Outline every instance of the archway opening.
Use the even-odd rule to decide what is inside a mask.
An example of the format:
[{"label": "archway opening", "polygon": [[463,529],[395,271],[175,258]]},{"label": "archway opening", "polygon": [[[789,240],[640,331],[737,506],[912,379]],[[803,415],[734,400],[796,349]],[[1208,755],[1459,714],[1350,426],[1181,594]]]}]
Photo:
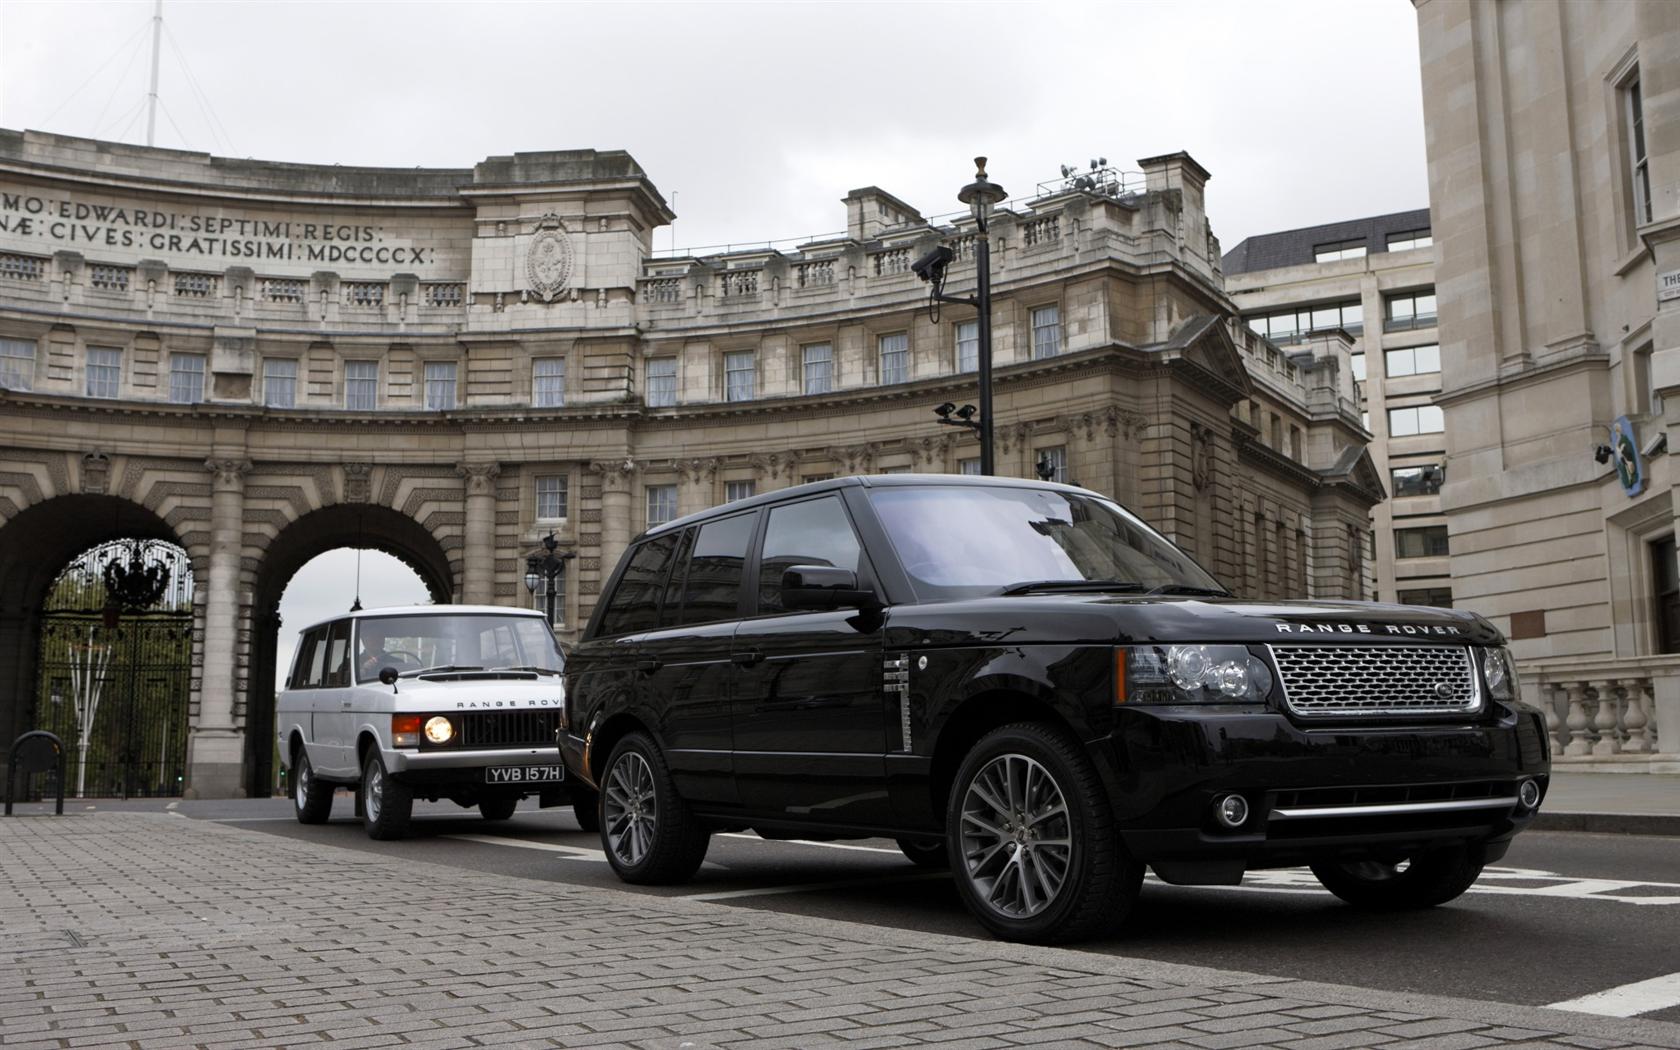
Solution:
[{"label": "archway opening", "polygon": [[[246,791],[256,797],[283,791],[274,739],[274,701],[287,673],[299,630],[319,620],[348,611],[359,596],[363,608],[403,604],[447,603],[452,599],[454,571],[441,545],[417,521],[389,508],[341,504],[312,512],[291,523],[273,540],[259,567],[253,594],[251,656],[246,699]],[[358,551],[360,555],[360,588],[357,579]]]}]

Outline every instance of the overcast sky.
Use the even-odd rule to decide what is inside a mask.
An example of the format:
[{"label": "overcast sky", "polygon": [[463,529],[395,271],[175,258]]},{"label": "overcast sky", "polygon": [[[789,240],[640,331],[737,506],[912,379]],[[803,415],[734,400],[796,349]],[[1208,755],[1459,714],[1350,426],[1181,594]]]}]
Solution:
[{"label": "overcast sky", "polygon": [[[990,174],[1016,196],[1097,155],[1132,170],[1138,158],[1185,149],[1212,173],[1207,209],[1226,250],[1250,235],[1428,205],[1415,18],[1408,0],[1020,3],[904,2],[655,3],[165,2],[157,144],[241,157],[348,165],[468,167],[491,154],[572,148],[627,149],[679,213],[676,228],[656,231],[657,249],[802,237],[844,228],[844,193],[877,184],[930,215],[952,212],[978,153],[991,157]],[[143,143],[152,2],[0,1],[0,125]],[[342,550],[310,564],[289,587],[281,613],[291,628],[348,607],[345,578],[354,556]],[[410,570],[382,556],[363,561],[365,605],[423,601],[426,593]]]}]

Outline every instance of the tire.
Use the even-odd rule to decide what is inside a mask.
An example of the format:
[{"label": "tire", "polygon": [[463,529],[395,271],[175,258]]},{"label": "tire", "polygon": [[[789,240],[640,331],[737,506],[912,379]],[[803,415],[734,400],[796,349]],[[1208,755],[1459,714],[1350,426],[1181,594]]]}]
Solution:
[{"label": "tire", "polygon": [[412,811],[413,797],[410,787],[393,779],[386,771],[380,754],[375,749],[367,756],[358,792],[361,800],[364,826],[369,836],[376,840],[392,840],[404,838],[408,833]]},{"label": "tire", "polygon": [[315,776],[305,747],[300,747],[293,764],[293,799],[296,818],[300,824],[322,824],[329,819],[335,786]]},{"label": "tire", "polygon": [[656,743],[648,735],[639,732],[628,735],[614,747],[601,780],[600,835],[609,863],[624,882],[649,885],[682,883],[692,877],[703,861],[710,843],[710,832],[698,822],[677,793],[667,765]]},{"label": "tire", "polygon": [[1119,926],[1137,900],[1144,868],[1121,850],[1098,773],[1077,742],[1052,727],[1035,723],[1019,723],[998,728],[980,740],[964,759],[953,782],[946,815],[954,881],[966,906],[986,928],[1001,939],[1036,944],[1064,943],[1089,938]]},{"label": "tire", "polygon": [[581,787],[573,787],[572,810],[575,818],[581,830],[587,832],[598,832],[600,828],[600,796],[597,792]]},{"label": "tire", "polygon": [[898,838],[896,843],[901,852],[914,864],[920,867],[932,869],[945,869],[951,865],[946,842],[938,839],[920,839]]},{"label": "tire", "polygon": [[510,797],[488,797],[480,800],[477,805],[482,817],[489,821],[501,821],[509,819],[517,809],[518,799]]},{"label": "tire", "polygon": [[1431,850],[1406,858],[1404,871],[1399,865],[1376,861],[1323,861],[1311,864],[1313,873],[1327,890],[1354,907],[1375,911],[1400,911],[1434,907],[1459,897],[1478,879],[1485,862],[1485,850],[1481,844],[1467,844]]}]

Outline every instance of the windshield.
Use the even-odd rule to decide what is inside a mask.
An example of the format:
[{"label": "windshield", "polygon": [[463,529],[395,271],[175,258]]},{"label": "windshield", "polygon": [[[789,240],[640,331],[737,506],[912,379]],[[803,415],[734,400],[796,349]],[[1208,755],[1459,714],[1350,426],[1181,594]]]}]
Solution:
[{"label": "windshield", "polygon": [[920,600],[969,597],[999,593],[1014,586],[1035,581],[1113,581],[1115,591],[1141,591],[1178,587],[1222,591],[1221,586],[1185,554],[1138,519],[1108,500],[1048,489],[932,485],[924,487],[886,487],[869,489],[870,500]]},{"label": "windshield", "polygon": [[357,682],[375,681],[381,669],[390,665],[404,676],[430,669],[562,671],[563,658],[555,638],[540,616],[439,613],[383,617],[364,617],[357,622]]}]

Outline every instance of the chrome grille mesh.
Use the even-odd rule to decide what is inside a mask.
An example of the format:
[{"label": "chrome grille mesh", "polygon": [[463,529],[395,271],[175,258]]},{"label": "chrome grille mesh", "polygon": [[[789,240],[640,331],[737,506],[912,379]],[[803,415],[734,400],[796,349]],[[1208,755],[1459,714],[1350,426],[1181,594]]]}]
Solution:
[{"label": "chrome grille mesh", "polygon": [[1270,645],[1288,708],[1297,716],[1461,714],[1478,710],[1481,701],[1467,646],[1340,645],[1326,646]]}]

